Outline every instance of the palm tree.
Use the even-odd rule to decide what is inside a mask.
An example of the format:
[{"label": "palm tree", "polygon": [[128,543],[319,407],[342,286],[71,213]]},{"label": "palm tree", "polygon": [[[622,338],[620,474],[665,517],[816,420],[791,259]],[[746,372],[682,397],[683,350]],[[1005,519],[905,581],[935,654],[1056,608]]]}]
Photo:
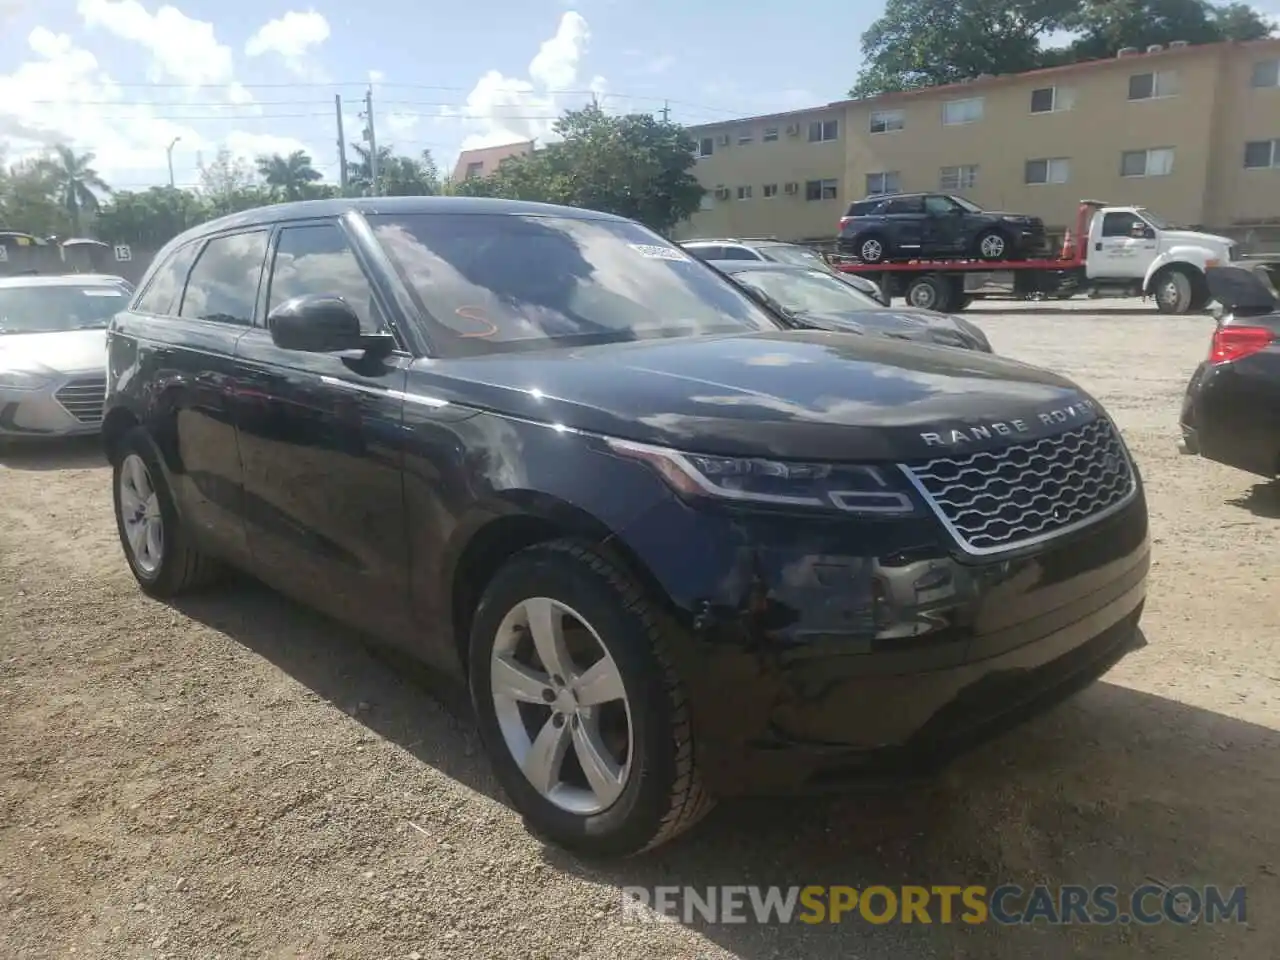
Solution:
[{"label": "palm tree", "polygon": [[111,189],[92,166],[95,156],[93,151],[78,155],[67,145],[56,145],[54,156],[47,159],[42,165],[53,181],[53,186],[60,203],[70,216],[75,233],[81,233],[81,212],[95,213],[99,208],[99,201],[95,191],[107,194]]},{"label": "palm tree", "polygon": [[308,185],[322,178],[322,174],[314,168],[312,159],[308,153],[302,150],[297,150],[286,156],[275,154],[257,157],[257,170],[267,185],[283,194],[285,200],[297,200],[302,198]]}]

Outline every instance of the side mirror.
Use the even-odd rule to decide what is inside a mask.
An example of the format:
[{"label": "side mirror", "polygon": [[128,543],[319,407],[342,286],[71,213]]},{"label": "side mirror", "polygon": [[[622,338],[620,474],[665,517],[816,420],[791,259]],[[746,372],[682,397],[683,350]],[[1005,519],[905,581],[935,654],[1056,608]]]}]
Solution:
[{"label": "side mirror", "polygon": [[395,339],[389,334],[365,334],[361,331],[359,317],[349,303],[340,297],[329,295],[305,295],[282,302],[267,316],[267,326],[274,343],[283,349],[315,353],[335,353],[358,351],[367,356],[385,357],[395,349]]}]

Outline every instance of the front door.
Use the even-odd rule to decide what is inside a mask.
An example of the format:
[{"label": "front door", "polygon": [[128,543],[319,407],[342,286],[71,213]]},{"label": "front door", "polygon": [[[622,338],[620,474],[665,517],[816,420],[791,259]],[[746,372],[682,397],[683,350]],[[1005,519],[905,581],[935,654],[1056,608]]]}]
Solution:
[{"label": "front door", "polygon": [[942,196],[929,196],[925,198],[924,247],[927,252],[941,254],[962,252],[965,245],[965,219],[963,209],[948,197]]},{"label": "front door", "polygon": [[[255,570],[265,580],[339,618],[381,634],[400,634],[408,620],[408,545],[402,480],[403,394],[409,355],[399,353],[377,362],[340,355],[286,350],[275,345],[264,322],[251,329],[237,344],[237,428],[243,465],[246,529]],[[366,331],[386,330],[384,308],[339,222],[326,220],[283,224],[275,234],[261,316],[288,299],[304,294],[337,295],[355,308]]]},{"label": "front door", "polygon": [[1104,215],[1100,232],[1088,257],[1090,278],[1117,279],[1142,279],[1155,255],[1156,241],[1145,237],[1147,226],[1146,221],[1130,211],[1110,211]]}]

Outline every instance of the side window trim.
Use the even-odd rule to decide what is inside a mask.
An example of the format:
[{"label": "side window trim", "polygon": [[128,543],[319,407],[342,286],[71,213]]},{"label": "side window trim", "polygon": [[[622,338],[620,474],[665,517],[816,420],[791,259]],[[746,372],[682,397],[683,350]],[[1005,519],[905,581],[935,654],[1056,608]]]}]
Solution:
[{"label": "side window trim", "polygon": [[181,317],[181,311],[185,303],[191,276],[213,241],[239,235],[258,233],[267,233],[266,250],[270,252],[273,235],[273,224],[264,224],[224,230],[201,237],[197,242],[201,245],[188,270],[177,306],[178,316],[185,320],[196,322],[216,324],[220,327],[239,327],[245,329],[250,329],[257,325],[257,316],[261,308],[261,299],[264,279],[269,260],[264,259],[259,268],[258,284],[253,301],[253,313],[248,324],[232,324],[221,321],[195,317]]},{"label": "side window trim", "polygon": [[297,228],[331,226],[337,228],[353,255],[372,292],[387,330],[395,337],[397,347],[393,354],[411,357],[412,353],[405,347],[404,338],[395,319],[395,315],[388,307],[387,298],[363,254],[360,244],[347,228],[344,218],[339,216],[275,221],[268,244],[267,259],[264,267],[259,290],[259,298],[254,327],[268,333],[266,323],[277,252],[283,230]]}]

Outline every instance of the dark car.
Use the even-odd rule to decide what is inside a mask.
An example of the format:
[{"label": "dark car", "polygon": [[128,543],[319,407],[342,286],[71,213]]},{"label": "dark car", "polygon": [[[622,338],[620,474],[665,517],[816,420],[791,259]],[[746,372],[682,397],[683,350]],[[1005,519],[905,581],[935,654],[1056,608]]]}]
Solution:
[{"label": "dark car", "polygon": [[1218,303],[1220,312],[1206,359],[1195,370],[1186,389],[1180,418],[1181,450],[1271,479],[1280,474],[1280,298],[1264,266],[1219,266],[1206,271],[1210,295]]},{"label": "dark car", "polygon": [[813,268],[754,262],[724,261],[711,264],[753,295],[764,300],[769,307],[801,326],[837,331],[870,334],[992,353],[988,338],[976,325],[961,317],[912,308],[898,309],[886,306],[862,293],[841,274]]},{"label": "dark car", "polygon": [[853,274],[843,274],[833,269],[824,256],[808,246],[771,239],[701,239],[682,242],[680,247],[705,262],[739,261],[749,263],[777,263],[821,269],[839,275],[866,295],[885,305],[889,302],[881,287],[872,280]]},{"label": "dark car", "polygon": [[986,211],[962,197],[943,194],[896,194],[865,199],[851,204],[839,224],[838,249],[866,263],[880,263],[894,260],[940,257],[967,258],[995,261],[1025,258],[1042,254],[1046,243],[1045,226],[1040,218],[1021,214]]},{"label": "dark car", "polygon": [[221,218],[182,234],[158,253],[134,300],[109,329],[106,437],[121,544],[144,592],[171,598],[233,565],[415,657],[469,688],[484,747],[513,805],[538,834],[591,855],[625,855],[663,843],[697,820],[718,796],[923,772],[1099,676],[1134,645],[1148,568],[1148,519],[1141,482],[1119,433],[1100,405],[1065,377],[989,355],[816,330],[792,330],[716,271],[635,222],[582,210],[490,199],[406,197],[288,203]]}]

